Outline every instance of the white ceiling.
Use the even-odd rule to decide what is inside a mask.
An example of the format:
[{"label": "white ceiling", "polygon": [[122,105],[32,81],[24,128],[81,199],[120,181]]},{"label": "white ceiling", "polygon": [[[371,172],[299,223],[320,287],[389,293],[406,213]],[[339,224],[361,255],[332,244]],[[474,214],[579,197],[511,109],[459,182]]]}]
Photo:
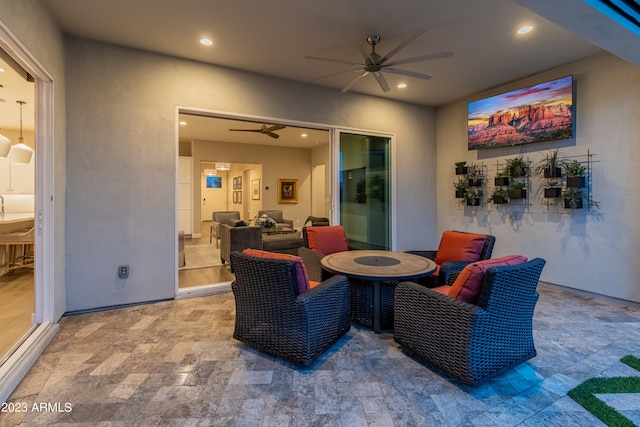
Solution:
[{"label": "white ceiling", "polygon": [[[591,38],[591,43],[526,8],[539,6],[540,0],[403,0],[399,1],[369,0],[328,0],[318,1],[282,0],[273,1],[255,0],[44,0],[67,34],[253,72],[332,88],[339,92],[354,76],[351,72],[328,78],[317,78],[352,69],[347,65],[309,60],[304,56],[317,56],[357,62],[363,60],[354,40],[354,32],[363,39],[370,35],[382,36],[377,52],[383,54],[421,27],[426,33],[396,55],[395,60],[448,51],[454,51],[454,57],[398,66],[405,70],[432,75],[434,79],[424,80],[384,73],[391,90],[384,94],[371,74],[360,80],[350,91],[401,101],[431,106],[439,106],[504,83],[515,80],[598,53],[605,44]],[[538,12],[561,24],[563,16],[553,17],[554,5],[571,5],[572,9],[592,18],[593,12],[583,0],[544,0],[544,10]],[[534,26],[534,31],[524,36],[518,36],[515,31],[525,24]],[[586,20],[597,35],[602,16]],[[197,42],[204,37],[212,39],[214,45],[207,47]],[[402,82],[408,83],[407,89],[398,89],[396,85]],[[574,21],[570,28],[577,33]]]}]

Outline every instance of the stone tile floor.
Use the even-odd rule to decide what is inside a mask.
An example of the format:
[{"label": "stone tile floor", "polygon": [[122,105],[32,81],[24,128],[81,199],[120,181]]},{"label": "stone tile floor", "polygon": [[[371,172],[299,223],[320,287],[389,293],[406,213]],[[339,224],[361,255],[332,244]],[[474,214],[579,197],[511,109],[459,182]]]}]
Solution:
[{"label": "stone tile floor", "polygon": [[[80,425],[121,426],[181,425],[266,426],[593,426],[604,425],[565,394],[572,388],[591,376],[640,375],[618,360],[629,353],[640,357],[640,309],[583,297],[542,285],[534,319],[534,335],[539,356],[483,386],[473,389],[448,380],[402,353],[390,333],[379,334],[356,326],[308,369],[301,369],[249,348],[232,338],[235,308],[232,293],[62,317],[59,332],[7,402],[15,408],[27,408],[26,412],[0,413],[0,426]],[[616,402],[621,412],[639,425],[638,395],[602,397]]]}]

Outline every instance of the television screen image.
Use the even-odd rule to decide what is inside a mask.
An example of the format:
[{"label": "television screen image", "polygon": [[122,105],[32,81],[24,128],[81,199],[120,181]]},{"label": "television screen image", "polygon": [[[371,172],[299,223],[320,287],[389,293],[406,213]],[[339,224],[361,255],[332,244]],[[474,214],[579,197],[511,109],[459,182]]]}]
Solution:
[{"label": "television screen image", "polygon": [[206,179],[206,187],[209,188],[214,188],[218,189],[222,187],[222,178],[218,176],[207,176]]},{"label": "television screen image", "polygon": [[468,103],[468,150],[499,147],[554,140],[568,139],[573,137],[573,79],[571,75],[562,78],[534,85],[495,96]]}]

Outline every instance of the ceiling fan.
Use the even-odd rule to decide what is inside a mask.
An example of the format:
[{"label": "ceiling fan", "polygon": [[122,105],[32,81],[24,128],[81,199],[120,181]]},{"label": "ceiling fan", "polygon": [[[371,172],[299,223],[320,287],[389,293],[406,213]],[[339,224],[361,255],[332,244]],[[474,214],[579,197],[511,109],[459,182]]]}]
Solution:
[{"label": "ceiling fan", "polygon": [[276,125],[268,126],[263,124],[261,128],[257,129],[229,129],[229,131],[252,132],[264,134],[276,139],[281,136],[273,132],[286,128],[286,126],[282,125]]},{"label": "ceiling fan", "polygon": [[311,56],[305,56],[305,59],[333,62],[357,67],[358,68],[348,70],[317,78],[312,80],[317,80],[351,72],[359,72],[359,75],[345,86],[340,92],[346,92],[359,80],[372,72],[383,92],[388,92],[390,89],[382,73],[385,72],[428,80],[432,78],[430,75],[394,68],[396,65],[400,65],[429,60],[452,57],[454,52],[446,52],[431,54],[389,62],[391,58],[426,32],[422,29],[419,29],[400,42],[385,55],[381,56],[376,51],[376,46],[382,38],[378,35],[369,36],[366,40],[371,47],[371,52],[367,51],[366,47],[359,37],[356,36],[356,41],[358,48],[364,59],[364,63],[337,59]]}]

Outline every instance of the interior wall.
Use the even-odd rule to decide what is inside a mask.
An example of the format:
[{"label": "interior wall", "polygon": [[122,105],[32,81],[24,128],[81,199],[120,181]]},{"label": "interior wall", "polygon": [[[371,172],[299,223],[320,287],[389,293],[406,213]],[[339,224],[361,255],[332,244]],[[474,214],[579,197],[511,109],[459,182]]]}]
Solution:
[{"label": "interior wall", "polygon": [[47,212],[53,219],[53,241],[50,246],[55,249],[52,268],[53,272],[52,283],[47,282],[47,293],[53,296],[53,316],[57,319],[61,317],[66,308],[65,285],[65,230],[66,155],[66,144],[65,77],[65,61],[63,36],[46,7],[38,0],[24,0],[20,1],[0,1],[0,20],[11,32],[34,58],[53,77],[54,97],[53,103],[54,113],[54,133],[53,140],[48,142],[54,155],[53,163],[50,173],[44,179],[53,180],[53,193],[44,198],[52,202]]},{"label": "interior wall", "polygon": [[[607,53],[604,53],[484,92],[438,109],[437,137],[438,141],[438,233],[449,228],[493,234],[497,239],[493,256],[520,253],[530,258],[541,257],[548,261],[541,276],[543,281],[640,303],[640,286],[637,279],[640,273],[640,224],[637,219],[640,198],[634,188],[640,177],[638,144],[640,133],[640,69]],[[507,206],[499,208],[489,205],[481,209],[459,208],[454,196],[454,163],[463,160],[491,164],[519,154],[520,148],[512,147],[467,151],[467,102],[571,74],[575,77],[575,138],[571,140],[530,144],[521,147],[525,157],[536,163],[551,149],[560,148],[561,155],[570,156],[584,155],[589,151],[594,154],[592,185],[593,199],[600,202],[600,208],[590,212],[586,209],[571,211],[547,209],[537,201],[527,210]]]},{"label": "interior wall", "polygon": [[[286,147],[268,147],[260,145],[205,141],[194,141],[194,161],[207,160],[212,160],[231,163],[237,170],[229,174],[230,181],[234,176],[241,176],[243,170],[247,168],[238,164],[262,164],[262,175],[260,185],[260,203],[251,200],[250,192],[246,192],[242,202],[251,203],[249,217],[241,219],[248,220],[256,216],[259,209],[271,210],[278,209],[283,211],[284,218],[294,220],[294,227],[301,227],[304,220],[309,214],[311,207],[311,187],[310,176],[311,166],[309,149]],[[292,204],[278,204],[278,179],[298,179],[298,203]],[[242,210],[239,204],[230,203],[230,210]],[[243,183],[243,188],[250,190],[251,182]],[[194,212],[195,216],[194,220],[199,222],[200,214]],[[198,195],[201,189],[196,189]]]},{"label": "interior wall", "polygon": [[[67,233],[67,278],[68,310],[77,310],[175,297],[176,274],[176,178],[177,157],[176,106],[324,124],[396,134],[398,172],[396,178],[398,188],[396,220],[399,250],[436,242],[436,191],[429,183],[435,183],[435,109],[391,101],[381,98],[338,91],[81,39],[69,37],[67,41],[67,106],[69,118],[67,140],[67,222],[74,231]],[[275,186],[278,179],[309,175],[309,154],[304,158],[305,170],[284,177],[281,171],[296,165],[297,159],[282,158],[282,170],[264,171],[262,187],[270,186],[262,194],[264,208],[278,208]],[[309,202],[304,200],[307,182],[300,182],[300,203],[291,206],[293,218],[306,219]],[[117,279],[117,267],[123,264],[131,266],[129,279]],[[254,149],[256,158],[270,149]],[[258,158],[241,161],[259,162]]]}]

